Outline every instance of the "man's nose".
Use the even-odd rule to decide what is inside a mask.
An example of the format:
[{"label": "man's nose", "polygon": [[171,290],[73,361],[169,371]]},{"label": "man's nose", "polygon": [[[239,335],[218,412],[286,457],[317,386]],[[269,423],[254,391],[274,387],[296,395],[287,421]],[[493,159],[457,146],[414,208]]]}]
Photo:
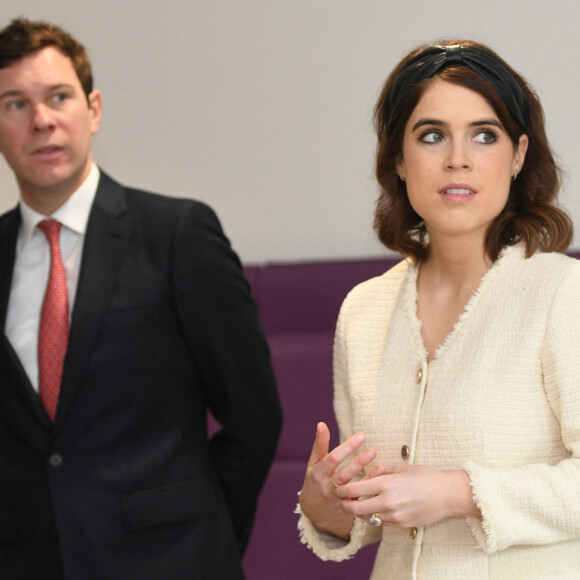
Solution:
[{"label": "man's nose", "polygon": [[54,128],[55,124],[54,116],[50,108],[43,104],[39,104],[34,107],[32,117],[32,124],[34,131],[43,131]]}]

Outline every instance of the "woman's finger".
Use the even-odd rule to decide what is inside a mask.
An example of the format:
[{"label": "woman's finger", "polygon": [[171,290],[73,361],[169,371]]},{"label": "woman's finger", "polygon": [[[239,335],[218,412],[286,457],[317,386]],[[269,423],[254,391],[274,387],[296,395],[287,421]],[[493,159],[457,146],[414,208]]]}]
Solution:
[{"label": "woman's finger", "polygon": [[385,475],[387,472],[386,468],[382,465],[377,465],[360,481],[362,481],[374,478],[383,475]]},{"label": "woman's finger", "polygon": [[[366,439],[365,433],[357,433],[346,440],[330,452],[324,460],[329,476],[335,474],[336,469],[354,452],[363,444]],[[343,481],[341,480],[337,480],[335,475],[335,484],[342,485]],[[375,452],[371,450],[373,454]]]},{"label": "woman's finger", "polygon": [[330,433],[327,425],[323,422],[319,422],[317,426],[315,438],[310,458],[308,462],[309,467],[318,463],[328,455],[330,439]]},{"label": "woman's finger", "polygon": [[350,482],[358,475],[375,459],[377,454],[374,449],[369,448],[361,451],[352,461],[340,468],[340,470],[334,474],[334,482],[339,486],[343,485]]},{"label": "woman's finger", "polygon": [[376,455],[375,450],[364,450],[345,468],[341,469],[340,474],[336,473],[337,467],[362,445],[367,437],[362,433],[357,433],[329,452],[330,434],[328,427],[323,421],[317,424],[316,435],[308,465],[309,470],[318,482],[328,479],[335,487],[349,481],[363,469]]}]

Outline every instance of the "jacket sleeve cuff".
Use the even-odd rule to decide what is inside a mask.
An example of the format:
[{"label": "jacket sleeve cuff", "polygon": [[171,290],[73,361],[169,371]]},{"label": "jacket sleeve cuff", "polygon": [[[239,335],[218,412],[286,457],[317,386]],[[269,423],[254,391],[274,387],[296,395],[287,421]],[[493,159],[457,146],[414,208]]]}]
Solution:
[{"label": "jacket sleeve cuff", "polygon": [[351,532],[350,540],[345,540],[323,531],[319,530],[301,511],[299,503],[294,512],[300,516],[298,523],[298,528],[301,542],[314,552],[316,556],[325,561],[334,561],[338,562],[351,558],[359,551],[363,544],[363,539],[368,527],[367,522],[356,517]]},{"label": "jacket sleeve cuff", "polygon": [[490,554],[494,553],[498,551],[498,539],[497,528],[493,520],[492,511],[485,501],[485,495],[482,491],[482,483],[478,477],[476,464],[469,462],[462,467],[468,473],[473,491],[473,498],[482,515],[481,519],[472,517],[467,517],[467,522],[475,539],[480,547],[485,553]]}]

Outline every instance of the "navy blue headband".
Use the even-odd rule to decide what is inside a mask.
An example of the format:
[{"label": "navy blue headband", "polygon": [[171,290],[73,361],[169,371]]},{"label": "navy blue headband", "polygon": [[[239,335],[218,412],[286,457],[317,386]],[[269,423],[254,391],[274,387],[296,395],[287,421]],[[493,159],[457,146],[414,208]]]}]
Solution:
[{"label": "navy blue headband", "polygon": [[426,48],[405,64],[397,75],[385,100],[385,108],[384,112],[387,123],[388,132],[391,133],[404,108],[410,93],[423,81],[432,77],[449,65],[461,64],[467,66],[486,80],[494,87],[513,117],[522,129],[526,130],[529,122],[529,105],[527,95],[522,85],[504,63],[491,53],[484,49],[477,47],[465,45],[458,45],[442,46],[437,45]]}]

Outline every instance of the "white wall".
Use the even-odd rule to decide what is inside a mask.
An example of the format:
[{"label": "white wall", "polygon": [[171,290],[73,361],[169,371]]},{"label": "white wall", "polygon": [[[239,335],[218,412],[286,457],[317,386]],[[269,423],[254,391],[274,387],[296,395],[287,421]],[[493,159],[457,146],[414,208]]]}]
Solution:
[{"label": "white wall", "polygon": [[[580,19],[580,1],[532,2],[525,0],[439,0],[165,0],[98,0],[1,0],[0,27],[19,15],[50,20],[69,30],[86,45],[94,67],[96,84],[104,92],[105,112],[100,132],[94,142],[95,159],[113,176],[125,183],[172,195],[204,199],[216,209],[230,238],[246,263],[364,257],[383,253],[371,229],[373,206],[377,191],[373,179],[374,139],[370,115],[379,90],[390,70],[406,52],[421,42],[449,36],[470,37],[490,45],[532,83],[544,103],[551,143],[568,175],[562,200],[580,230],[580,105],[580,45],[577,30]],[[0,160],[0,211],[13,206],[17,195],[11,172]]]}]

